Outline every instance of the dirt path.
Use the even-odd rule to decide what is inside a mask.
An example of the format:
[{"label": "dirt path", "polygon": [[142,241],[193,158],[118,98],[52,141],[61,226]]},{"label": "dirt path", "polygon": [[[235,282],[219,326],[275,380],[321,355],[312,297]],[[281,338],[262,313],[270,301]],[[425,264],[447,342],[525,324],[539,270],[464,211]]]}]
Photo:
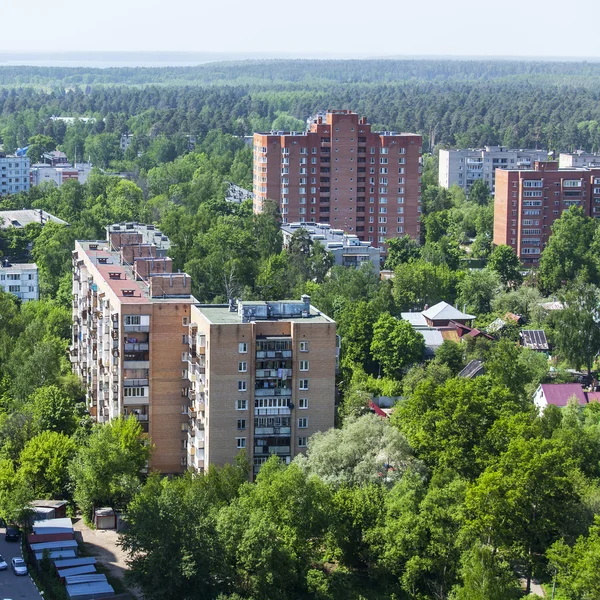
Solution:
[{"label": "dirt path", "polygon": [[[83,544],[83,549],[88,553],[96,558],[98,562],[105,566],[111,576],[119,579],[124,583],[124,575],[127,568],[126,560],[127,556],[118,544],[118,535],[116,531],[112,530],[97,530],[89,528],[80,517],[79,519],[73,519],[73,525],[75,532],[76,539]],[[142,599],[142,595],[134,588],[127,586],[127,588],[131,593],[134,598]]]}]

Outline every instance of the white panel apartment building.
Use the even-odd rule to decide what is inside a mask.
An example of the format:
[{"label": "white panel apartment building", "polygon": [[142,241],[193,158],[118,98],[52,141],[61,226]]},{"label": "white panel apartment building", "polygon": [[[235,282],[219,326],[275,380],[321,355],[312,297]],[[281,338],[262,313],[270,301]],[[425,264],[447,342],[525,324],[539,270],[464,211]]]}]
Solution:
[{"label": "white panel apartment building", "polygon": [[0,263],[0,290],[11,293],[19,298],[24,302],[31,300],[39,300],[38,268],[36,264],[29,263],[25,264],[11,264],[6,261]]},{"label": "white panel apartment building", "polygon": [[439,185],[447,189],[454,185],[461,187],[467,194],[471,186],[478,180],[483,180],[492,193],[495,188],[495,168],[512,169],[532,169],[536,161],[548,161],[548,150],[516,149],[508,149],[503,146],[487,146],[482,149],[462,149],[440,150],[439,157]]},{"label": "white panel apartment building", "polygon": [[10,194],[14,194],[25,191],[29,191],[30,187],[30,159],[27,157],[21,157],[11,156],[0,152],[0,196]]}]

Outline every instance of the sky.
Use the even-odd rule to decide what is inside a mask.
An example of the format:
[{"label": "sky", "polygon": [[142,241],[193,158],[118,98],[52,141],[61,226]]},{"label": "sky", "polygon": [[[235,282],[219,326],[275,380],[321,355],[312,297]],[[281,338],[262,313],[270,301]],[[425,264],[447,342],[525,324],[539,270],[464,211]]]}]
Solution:
[{"label": "sky", "polygon": [[156,51],[213,52],[234,54],[326,57],[423,56],[577,57],[600,58],[600,38],[597,31],[600,0],[579,0],[571,5],[557,0],[512,3],[487,0],[373,0],[365,2],[353,0],[90,0],[84,2],[35,0],[20,1],[0,0],[0,52]]}]

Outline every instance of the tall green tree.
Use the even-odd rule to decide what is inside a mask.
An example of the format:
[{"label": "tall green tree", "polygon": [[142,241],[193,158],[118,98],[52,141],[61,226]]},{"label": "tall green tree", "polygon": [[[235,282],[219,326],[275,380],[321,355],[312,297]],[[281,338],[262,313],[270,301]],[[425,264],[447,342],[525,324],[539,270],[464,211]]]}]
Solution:
[{"label": "tall green tree", "polygon": [[414,330],[408,322],[394,317],[387,313],[383,313],[373,326],[373,336],[371,344],[371,352],[374,360],[378,361],[385,375],[389,377],[400,377],[405,368],[423,359],[425,348],[424,338],[419,332]]},{"label": "tall green tree", "polygon": [[488,268],[497,273],[505,287],[516,287],[521,283],[523,278],[521,272],[522,266],[517,256],[511,247],[504,245],[499,245],[494,248],[488,260]]}]

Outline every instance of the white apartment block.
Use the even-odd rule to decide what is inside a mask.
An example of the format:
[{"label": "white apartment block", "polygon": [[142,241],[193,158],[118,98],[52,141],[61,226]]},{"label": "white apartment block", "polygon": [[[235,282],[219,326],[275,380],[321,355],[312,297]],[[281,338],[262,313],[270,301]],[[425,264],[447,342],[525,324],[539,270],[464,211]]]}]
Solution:
[{"label": "white apartment block", "polygon": [[548,150],[520,149],[509,149],[503,146],[487,146],[482,149],[461,149],[439,150],[439,185],[447,189],[454,185],[458,185],[468,194],[470,187],[477,181],[482,179],[493,194],[495,188],[495,172],[496,168],[509,169],[532,169],[536,161],[548,161]]},{"label": "white apartment block", "polygon": [[287,248],[295,232],[301,229],[306,230],[310,236],[312,241],[320,243],[333,255],[335,265],[357,268],[364,262],[371,262],[376,273],[380,275],[381,249],[374,247],[370,241],[361,241],[357,235],[347,233],[340,229],[335,229],[326,223],[299,223],[282,224],[283,244]]},{"label": "white apartment block", "polygon": [[24,302],[39,299],[39,291],[38,270],[37,265],[32,263],[22,264],[10,264],[7,260],[0,264],[0,290],[13,294]]},{"label": "white apartment block", "polygon": [[559,169],[572,168],[596,167],[600,166],[600,155],[579,150],[572,153],[559,153]]},{"label": "white apartment block", "polygon": [[31,186],[38,186],[44,183],[52,183],[59,187],[66,181],[74,179],[78,181],[82,184],[86,182],[88,177],[92,170],[92,165],[89,163],[82,163],[74,166],[67,165],[65,166],[53,166],[46,164],[34,164],[31,168]]},{"label": "white apartment block", "polygon": [[22,192],[27,192],[30,188],[30,159],[27,157],[17,157],[0,153],[0,196]]}]

